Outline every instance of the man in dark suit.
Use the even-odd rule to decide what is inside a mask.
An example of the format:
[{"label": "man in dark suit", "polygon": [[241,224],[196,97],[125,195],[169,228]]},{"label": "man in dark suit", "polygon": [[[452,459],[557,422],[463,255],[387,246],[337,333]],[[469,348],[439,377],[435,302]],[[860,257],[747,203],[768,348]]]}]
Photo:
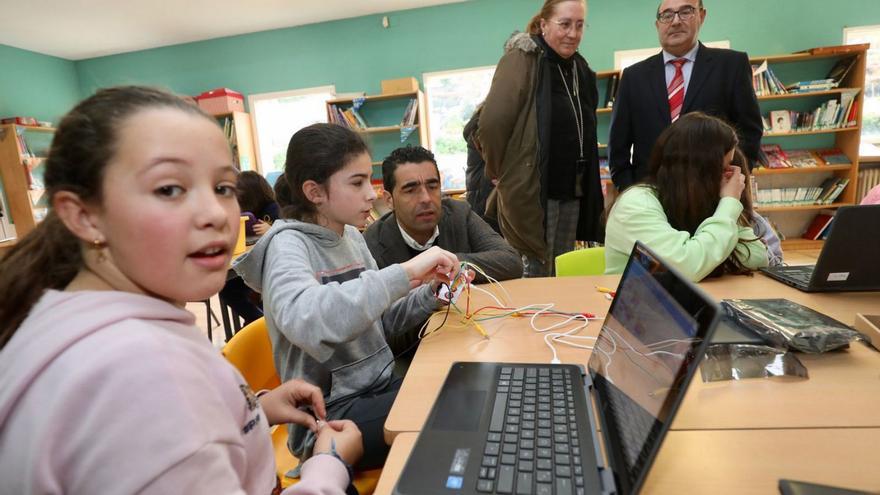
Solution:
[{"label": "man in dark suit", "polygon": [[735,127],[739,137],[739,145],[753,167],[758,157],[763,129],[760,112],[753,88],[751,67],[746,53],[729,50],[708,48],[698,41],[699,30],[707,15],[701,0],[663,0],[658,9],[655,24],[663,51],[624,70],[613,110],[609,143],[609,163],[614,184],[621,190],[641,180],[648,172],[648,162],[653,145],[661,132],[682,114],[699,111],[721,118]]}]

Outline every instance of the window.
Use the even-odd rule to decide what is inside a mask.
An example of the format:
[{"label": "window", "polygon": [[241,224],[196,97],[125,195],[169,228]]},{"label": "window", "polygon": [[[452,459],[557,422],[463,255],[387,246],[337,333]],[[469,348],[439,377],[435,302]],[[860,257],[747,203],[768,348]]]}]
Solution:
[{"label": "window", "polygon": [[871,43],[871,47],[867,53],[866,73],[864,90],[861,150],[862,155],[871,155],[876,156],[880,155],[880,24],[871,26],[866,26],[845,28],[843,34],[844,44],[852,44]]},{"label": "window", "polygon": [[495,70],[494,66],[422,74],[426,90],[429,126],[430,146],[435,155],[441,175],[443,190],[465,190],[465,174],[467,154],[467,147],[462,134],[464,126],[468,121],[477,105],[484,100],[488,93]]},{"label": "window", "polygon": [[327,122],[326,101],[335,97],[335,86],[324,86],[314,88],[249,95],[248,101],[255,127],[254,131],[257,150],[257,161],[264,176],[272,172],[282,172],[290,138],[298,130],[314,123]]},{"label": "window", "polygon": [[[662,50],[659,46],[652,48],[614,51],[614,70],[622,70],[636,63],[656,54]],[[730,43],[727,39],[723,41],[710,42],[704,43],[707,47],[720,48],[730,49]]]}]

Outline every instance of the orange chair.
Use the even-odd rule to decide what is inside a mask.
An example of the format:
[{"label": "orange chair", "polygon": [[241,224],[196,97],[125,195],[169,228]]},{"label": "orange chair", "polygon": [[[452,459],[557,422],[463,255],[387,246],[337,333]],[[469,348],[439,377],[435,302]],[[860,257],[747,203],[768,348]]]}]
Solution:
[{"label": "orange chair", "polygon": [[[237,368],[252,389],[256,391],[275,388],[281,383],[273,362],[272,349],[264,317],[249,324],[233,336],[222,349],[222,353],[231,364]],[[284,488],[296,483],[296,479],[286,477],[286,473],[298,466],[299,460],[291,454],[287,447],[288,429],[283,425],[277,425],[270,428],[275,455],[276,471]],[[382,469],[375,469],[356,473],[354,483],[360,494],[369,495],[374,492]]]}]

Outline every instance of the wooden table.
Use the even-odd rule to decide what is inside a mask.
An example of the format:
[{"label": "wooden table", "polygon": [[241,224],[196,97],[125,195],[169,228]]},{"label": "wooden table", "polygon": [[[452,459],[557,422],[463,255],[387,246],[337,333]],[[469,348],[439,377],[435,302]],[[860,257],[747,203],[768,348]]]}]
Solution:
[{"label": "wooden table", "polygon": [[[674,430],[750,429],[852,427],[880,427],[880,353],[860,344],[854,344],[849,350],[821,355],[798,355],[810,374],[809,380],[780,378],[704,383],[698,378],[694,380],[672,426]],[[390,444],[399,433],[420,431],[453,361],[549,362],[552,356],[541,335],[531,330],[525,318],[505,318],[482,323],[491,338],[485,339],[471,326],[457,326],[461,318],[453,313],[443,329],[427,338],[421,343],[385,425],[386,439]],[[700,283],[701,288],[717,299],[730,298],[787,298],[825,313],[847,324],[853,324],[855,312],[870,313],[880,307],[880,292],[823,294],[804,293],[756,273],[753,277],[729,276]],[[512,298],[512,306],[553,302],[559,310],[591,312],[603,316],[611,303],[594,286],[616,287],[620,276],[609,276],[511,280],[504,283]],[[557,345],[559,357],[563,363],[587,364],[590,351]],[[489,304],[489,297],[475,292],[472,296],[472,308]],[[602,321],[594,321],[580,334],[597,336]],[[555,319],[539,318],[538,325],[549,326]],[[436,316],[432,323],[440,324]]]},{"label": "wooden table", "polygon": [[[806,481],[868,491],[880,491],[880,471],[876,465],[876,453],[880,440],[880,428],[834,428],[827,429],[715,430],[693,431],[671,431],[667,436],[642,490],[646,494],[679,494],[686,493],[719,495],[778,494],[778,480],[782,478]],[[376,495],[390,495],[416,440],[418,433],[401,433],[395,440],[375,492]]]}]

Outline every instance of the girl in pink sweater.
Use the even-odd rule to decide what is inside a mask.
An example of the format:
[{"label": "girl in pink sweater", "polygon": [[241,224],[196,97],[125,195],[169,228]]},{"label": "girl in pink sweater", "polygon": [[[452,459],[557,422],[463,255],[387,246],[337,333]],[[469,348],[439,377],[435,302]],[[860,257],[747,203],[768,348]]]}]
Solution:
[{"label": "girl in pink sweater", "polygon": [[[235,195],[236,174],[227,142],[215,121],[196,107],[168,93],[138,86],[104,89],[77,105],[60,123],[47,158],[45,180],[52,207],[48,217],[0,261],[0,453],[0,493],[272,493],[277,481],[268,425],[293,422],[318,430],[316,418],[298,408],[309,405],[320,420],[327,415],[319,388],[293,380],[257,398],[240,376],[193,325],[194,317],[183,309],[184,302],[206,299],[223,287],[238,232],[239,207]],[[350,480],[346,465],[358,460],[361,434],[351,422],[330,422],[318,432],[317,455],[303,465],[303,480],[288,493],[343,493]]]}]

